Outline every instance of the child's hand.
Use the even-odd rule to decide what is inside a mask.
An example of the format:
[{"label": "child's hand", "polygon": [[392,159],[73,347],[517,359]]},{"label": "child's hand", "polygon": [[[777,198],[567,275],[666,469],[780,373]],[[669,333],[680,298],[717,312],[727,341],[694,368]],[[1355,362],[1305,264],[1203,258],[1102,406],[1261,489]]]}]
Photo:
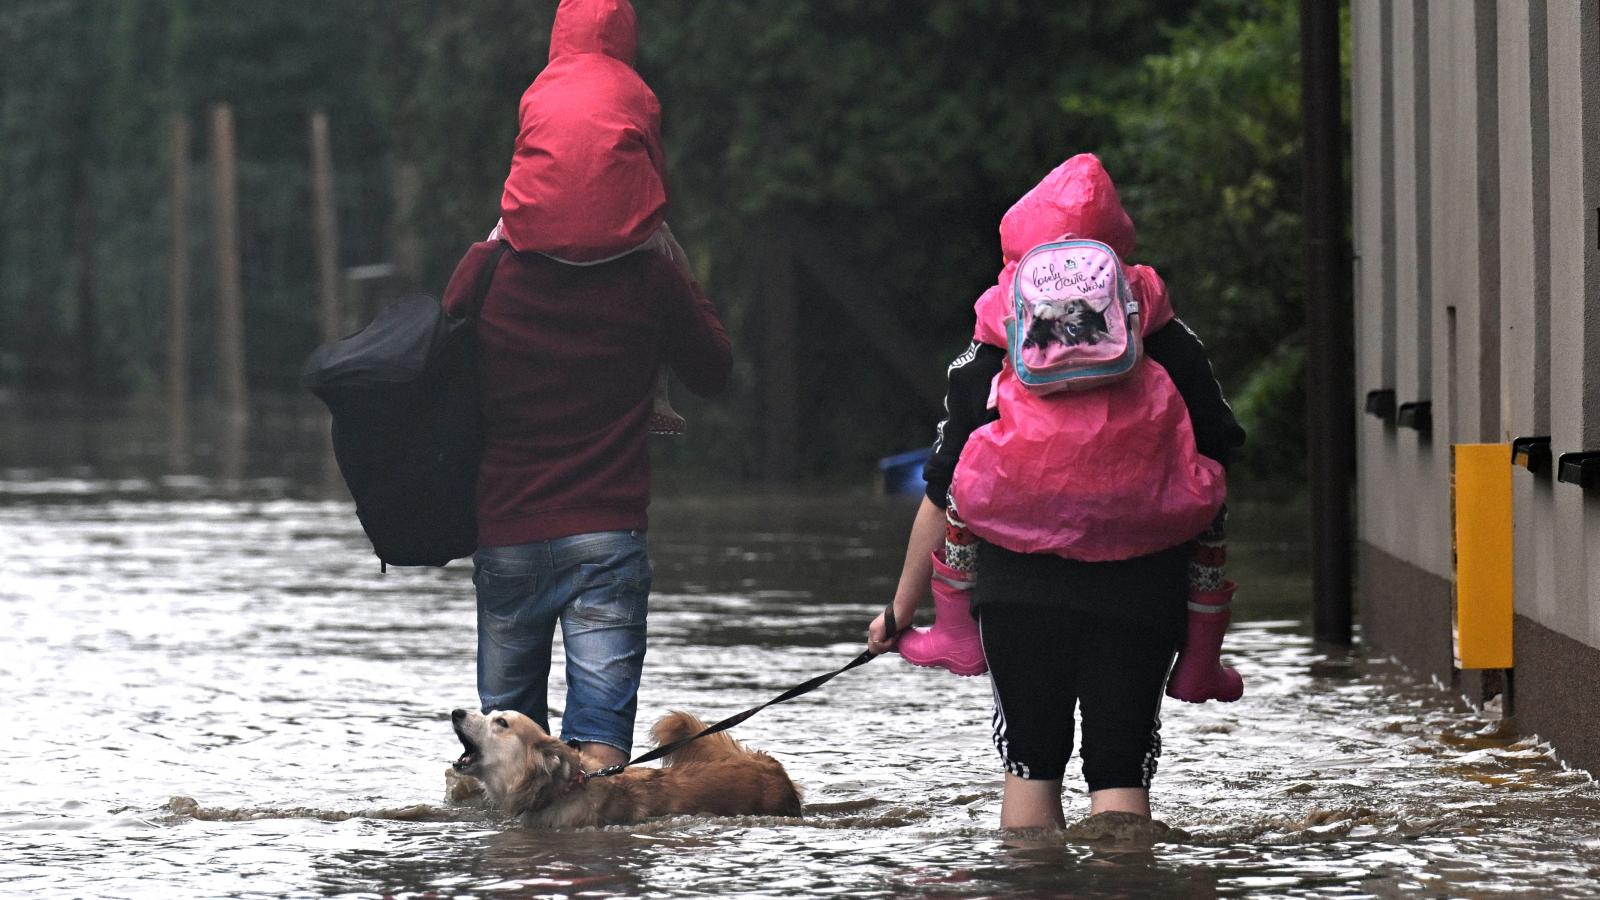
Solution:
[{"label": "child's hand", "polygon": [[686,280],[694,281],[695,277],[686,253],[667,224],[663,222],[657,234],[660,241],[660,251],[664,253]]}]

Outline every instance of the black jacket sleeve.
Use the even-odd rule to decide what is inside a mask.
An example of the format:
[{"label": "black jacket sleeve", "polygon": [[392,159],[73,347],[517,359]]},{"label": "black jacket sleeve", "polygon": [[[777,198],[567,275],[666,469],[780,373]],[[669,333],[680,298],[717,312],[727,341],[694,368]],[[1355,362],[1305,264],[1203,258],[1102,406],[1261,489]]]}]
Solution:
[{"label": "black jacket sleeve", "polygon": [[988,408],[988,400],[993,379],[1001,370],[1005,357],[1004,349],[987,344],[975,342],[949,365],[945,403],[947,416],[940,424],[924,474],[929,499],[942,508],[947,506],[949,489],[954,470],[962,449],[973,431],[996,418],[996,413]]},{"label": "black jacket sleeve", "polygon": [[1144,339],[1144,348],[1150,359],[1162,365],[1168,372],[1184,401],[1190,415],[1198,452],[1227,467],[1233,450],[1243,445],[1246,436],[1224,396],[1201,341],[1181,320],[1176,318]]}]

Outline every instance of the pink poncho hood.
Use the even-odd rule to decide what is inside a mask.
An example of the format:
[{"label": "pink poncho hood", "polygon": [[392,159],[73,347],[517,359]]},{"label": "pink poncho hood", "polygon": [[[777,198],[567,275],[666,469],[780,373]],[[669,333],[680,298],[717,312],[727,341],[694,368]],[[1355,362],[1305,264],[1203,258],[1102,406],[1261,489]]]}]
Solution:
[{"label": "pink poncho hood", "polygon": [[[1010,289],[1017,262],[1034,246],[1069,237],[1093,239],[1109,245],[1125,263],[1135,248],[1137,231],[1122,205],[1110,176],[1096,155],[1084,152],[1066,160],[1015,203],[1001,219],[1000,232],[1004,268],[997,284],[984,294],[976,304],[977,321],[974,340],[1004,347],[1006,343],[1004,323],[1010,311]],[[1162,281],[1152,268],[1134,265],[1126,267],[1130,286],[1141,305],[1141,327],[1146,335],[1169,322],[1173,316]]]},{"label": "pink poncho hood", "polygon": [[[1166,371],[1146,358],[1119,382],[1085,391],[1035,395],[1017,380],[1008,360],[995,383],[991,402],[1001,417],[973,432],[962,452],[950,490],[961,517],[979,537],[1016,552],[1049,553],[1087,561],[1125,560],[1191,541],[1211,523],[1226,496],[1226,481],[1220,465],[1198,454],[1187,409]],[[1164,283],[1151,267],[1126,263],[1135,246],[1135,230],[1104,167],[1091,153],[1069,158],[1018,201],[1001,220],[1001,239],[1005,265],[998,282],[977,300],[974,340],[1006,348],[1006,321],[1011,315],[1011,287],[1018,260],[1036,245],[1068,237],[1089,238],[1109,245],[1124,261],[1130,287],[1141,308],[1141,333],[1148,335],[1174,318]]]},{"label": "pink poncho hood", "polygon": [[632,68],[638,45],[636,16],[628,0],[561,0],[551,35],[549,63],[523,95],[519,111],[519,134],[501,205],[504,235],[516,250],[538,252],[573,262],[595,262],[629,252],[651,239],[664,220],[667,203],[666,164],[660,135],[661,107],[655,95]]}]

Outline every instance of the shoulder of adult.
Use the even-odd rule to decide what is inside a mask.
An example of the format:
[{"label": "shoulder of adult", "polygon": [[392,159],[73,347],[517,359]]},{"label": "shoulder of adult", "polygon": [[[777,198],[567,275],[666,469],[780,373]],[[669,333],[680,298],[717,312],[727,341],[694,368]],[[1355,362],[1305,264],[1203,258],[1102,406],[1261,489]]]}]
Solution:
[{"label": "shoulder of adult", "polygon": [[1227,466],[1230,452],[1244,443],[1246,436],[1236,417],[1214,372],[1209,357],[1201,340],[1181,319],[1173,318],[1169,323],[1146,336],[1144,345],[1150,360],[1162,366],[1168,373],[1190,413],[1199,451]]},{"label": "shoulder of adult", "polygon": [[639,267],[635,270],[647,293],[651,294],[655,302],[674,308],[679,308],[691,305],[701,293],[698,284],[687,266],[674,261],[664,252],[652,249],[638,251],[629,257]]}]

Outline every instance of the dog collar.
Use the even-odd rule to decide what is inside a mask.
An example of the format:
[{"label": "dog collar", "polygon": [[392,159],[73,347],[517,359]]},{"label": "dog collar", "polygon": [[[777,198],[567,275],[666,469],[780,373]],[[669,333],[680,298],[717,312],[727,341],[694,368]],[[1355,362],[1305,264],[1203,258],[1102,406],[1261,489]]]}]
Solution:
[{"label": "dog collar", "polygon": [[585,787],[590,777],[590,775],[580,767],[577,771],[573,778],[573,784],[580,789]]}]

